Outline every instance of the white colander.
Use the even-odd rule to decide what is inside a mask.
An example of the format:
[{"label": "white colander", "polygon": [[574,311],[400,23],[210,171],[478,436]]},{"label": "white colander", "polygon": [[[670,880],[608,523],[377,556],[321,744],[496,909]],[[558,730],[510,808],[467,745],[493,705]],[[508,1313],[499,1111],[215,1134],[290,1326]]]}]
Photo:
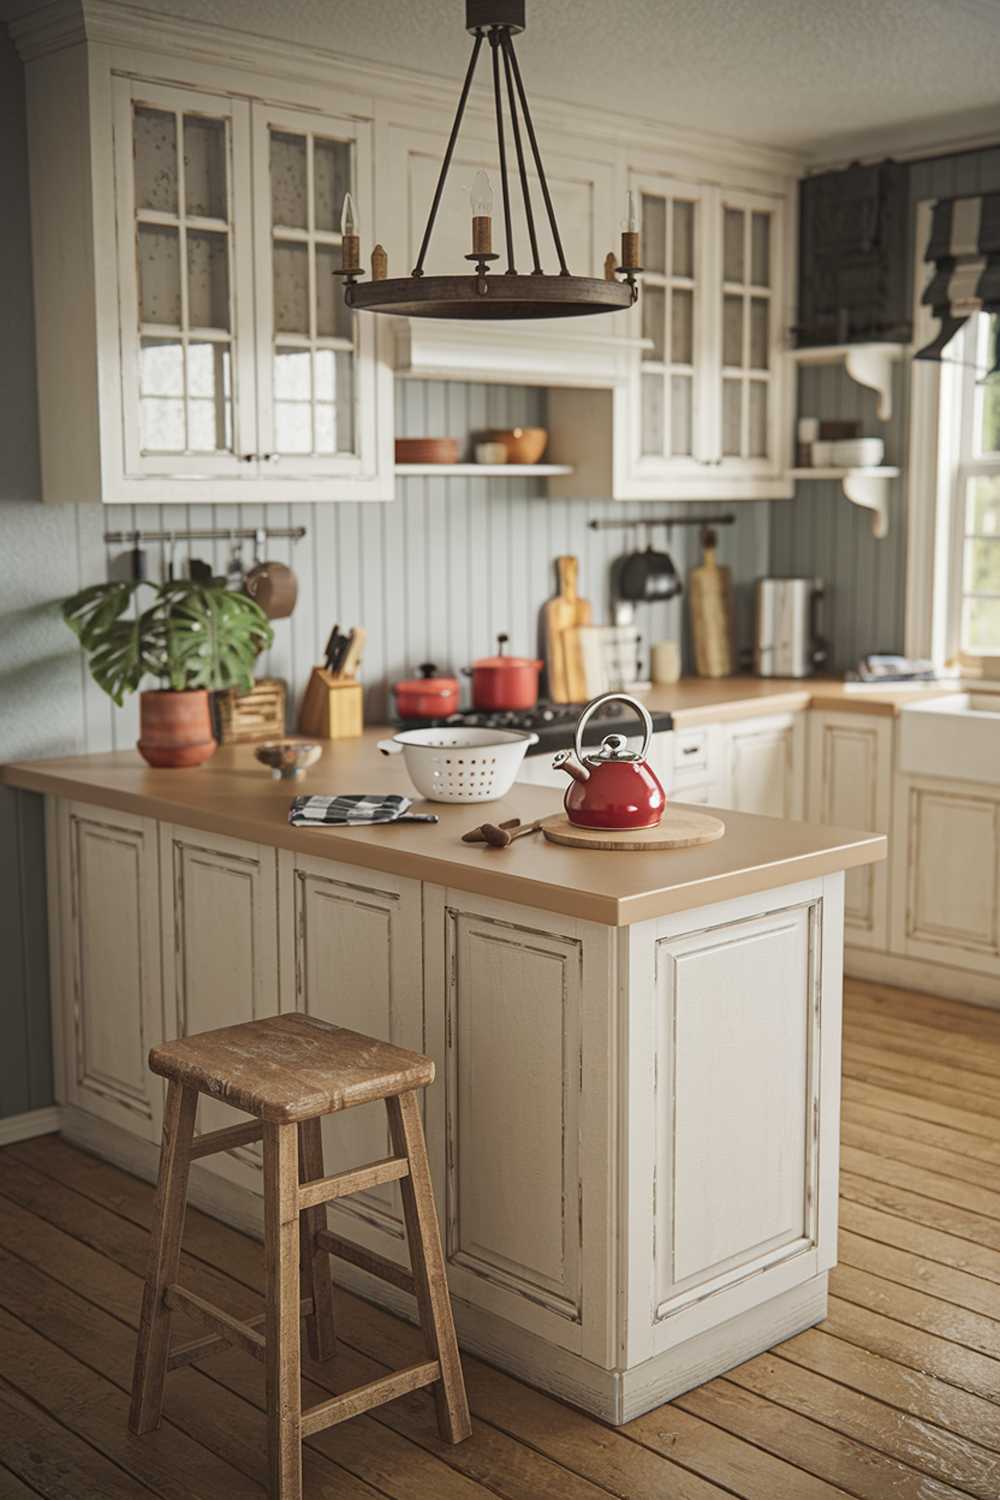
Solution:
[{"label": "white colander", "polygon": [[477,728],[441,727],[404,731],[388,740],[378,741],[378,747],[384,755],[403,753],[407,773],[421,795],[428,800],[451,803],[486,802],[503,798],[511,788],[528,747],[539,739],[535,733]]}]

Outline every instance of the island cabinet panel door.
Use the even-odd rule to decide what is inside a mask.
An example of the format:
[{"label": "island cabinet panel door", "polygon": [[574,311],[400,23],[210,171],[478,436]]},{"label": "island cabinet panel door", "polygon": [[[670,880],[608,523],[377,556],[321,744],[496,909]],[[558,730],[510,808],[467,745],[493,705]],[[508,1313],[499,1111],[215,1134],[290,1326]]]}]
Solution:
[{"label": "island cabinet panel door", "polygon": [[[163,823],[160,842],[165,1017],[167,1037],[179,1037],[249,1021],[278,1012],[276,854],[271,847]],[[201,1167],[258,1193],[263,1189],[260,1143],[203,1158]],[[202,1133],[247,1121],[244,1113],[203,1095],[198,1105],[197,1130]]]},{"label": "island cabinet panel door", "polygon": [[[890,824],[892,769],[892,720],[866,714],[856,715],[811,713],[810,718],[808,801],[808,820],[839,827],[888,833]],[[888,946],[888,867],[885,861],[846,872],[845,886],[845,938],[848,945],[886,950]]]},{"label": "island cabinet panel door", "polygon": [[616,987],[611,974],[615,935],[607,928],[451,890],[427,896],[428,980],[436,973],[445,988],[444,1099],[438,1090],[431,1119],[432,1148],[444,1164],[444,1217],[449,1284],[458,1298],[603,1365],[611,1364],[609,1277],[613,1274],[610,1145]]},{"label": "island cabinet panel door", "polygon": [[163,1037],[158,910],[157,825],[151,820],[86,804],[63,803],[59,839],[63,918],[61,968],[67,1012],[64,1019],[66,1101],[142,1137],[156,1141],[161,1129],[162,1084],[147,1069],[148,1050]]},{"label": "island cabinet panel door", "polygon": [[1000,797],[995,787],[942,779],[898,777],[895,798],[895,878],[893,884],[893,949],[902,954],[1000,977]]},{"label": "island cabinet panel door", "polygon": [[[420,882],[314,857],[281,853],[281,934],[283,1006],[415,1051],[424,1052],[421,902]],[[398,1183],[388,1183],[337,1201],[328,1207],[330,1226],[340,1235],[405,1264],[409,1264]],[[393,1155],[383,1103],[372,1103],[329,1116],[323,1122],[325,1168],[328,1175]]]},{"label": "island cabinet panel door", "polygon": [[801,818],[803,814],[804,779],[804,726],[802,713],[762,717],[731,725],[728,730],[728,757],[729,783],[727,804],[738,811],[782,818]]},{"label": "island cabinet panel door", "polygon": [[840,970],[836,951],[841,920],[839,876],[823,901],[825,881],[769,893],[633,929],[630,956],[632,1176],[630,1361],[668,1349],[813,1277],[833,1262],[835,1235],[836,1130],[838,1101]]}]

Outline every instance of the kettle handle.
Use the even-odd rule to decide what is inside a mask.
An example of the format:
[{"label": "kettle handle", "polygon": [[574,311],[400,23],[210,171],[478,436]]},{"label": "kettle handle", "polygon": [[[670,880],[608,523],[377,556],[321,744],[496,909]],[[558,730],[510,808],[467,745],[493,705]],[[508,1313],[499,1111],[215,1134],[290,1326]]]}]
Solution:
[{"label": "kettle handle", "polygon": [[577,724],[575,739],[575,753],[578,761],[584,765],[583,735],[588,722],[595,711],[610,702],[620,702],[632,708],[639,717],[643,725],[644,737],[640,758],[647,760],[653,733],[652,719],[644,704],[632,697],[618,692],[611,692],[593,699],[585,708]]}]

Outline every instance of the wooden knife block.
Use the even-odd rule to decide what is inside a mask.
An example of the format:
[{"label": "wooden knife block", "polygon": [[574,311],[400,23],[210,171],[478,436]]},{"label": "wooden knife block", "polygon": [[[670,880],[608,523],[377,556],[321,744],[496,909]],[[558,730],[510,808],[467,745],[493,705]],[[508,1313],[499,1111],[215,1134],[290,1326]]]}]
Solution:
[{"label": "wooden knife block", "polygon": [[363,729],[363,705],[361,684],[352,678],[337,678],[326,668],[314,667],[300,708],[299,733],[321,739],[340,739],[360,736]]}]

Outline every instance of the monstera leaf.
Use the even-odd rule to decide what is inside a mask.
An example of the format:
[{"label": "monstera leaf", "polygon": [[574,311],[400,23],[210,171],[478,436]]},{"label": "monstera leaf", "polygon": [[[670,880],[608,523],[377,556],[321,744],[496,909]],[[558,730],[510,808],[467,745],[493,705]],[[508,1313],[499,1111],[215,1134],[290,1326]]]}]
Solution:
[{"label": "monstera leaf", "polygon": [[274,639],[270,623],[258,605],[247,597],[218,586],[178,582],[164,585],[156,609],[155,637],[158,649],[162,652],[163,674],[173,690],[204,688],[215,690],[231,688],[246,691],[252,686],[255,657]]},{"label": "monstera leaf", "polygon": [[[267,618],[257,604],[245,596],[227,591],[221,581],[206,584],[176,580],[158,586],[139,582],[117,582],[90,586],[63,603],[62,616],[81,642],[94,680],[120,707],[126,693],[137,691],[144,677],[153,676],[172,691],[233,688],[246,691],[252,686],[254,662],[259,652],[271,643],[274,634]],[[152,587],[156,595],[148,608],[140,612],[135,603],[140,587]]]}]

